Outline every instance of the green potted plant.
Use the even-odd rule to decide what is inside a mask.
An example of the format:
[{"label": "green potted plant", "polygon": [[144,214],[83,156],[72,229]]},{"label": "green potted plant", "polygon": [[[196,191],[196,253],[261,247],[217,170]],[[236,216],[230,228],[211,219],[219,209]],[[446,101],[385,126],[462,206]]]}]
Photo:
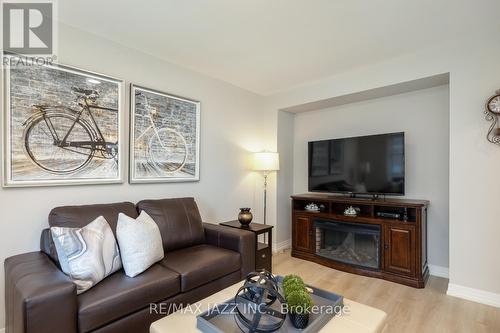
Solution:
[{"label": "green potted plant", "polygon": [[306,290],[306,286],[303,282],[296,280],[292,280],[294,281],[290,281],[285,285],[283,286],[283,290],[285,298],[286,298],[287,295],[292,293],[295,291],[302,291]]},{"label": "green potted plant", "polygon": [[296,289],[305,288],[305,284],[302,279],[299,276],[291,274],[292,275],[287,275],[283,278],[282,285],[283,290],[285,297],[287,293],[293,289]]},{"label": "green potted plant", "polygon": [[313,303],[311,295],[310,295],[304,282],[298,275],[286,275],[282,282],[283,291],[287,302],[290,318],[293,326],[299,329],[303,329],[308,325],[310,312]]},{"label": "green potted plant", "polygon": [[282,284],[284,288],[290,283],[300,283],[304,284],[304,283],[301,277],[297,275],[291,274],[289,274],[284,277],[282,281]]},{"label": "green potted plant", "polygon": [[313,306],[313,302],[310,294],[305,290],[294,290],[287,294],[286,299],[288,306],[290,318],[293,326],[298,329],[302,329],[307,327],[312,306]]}]

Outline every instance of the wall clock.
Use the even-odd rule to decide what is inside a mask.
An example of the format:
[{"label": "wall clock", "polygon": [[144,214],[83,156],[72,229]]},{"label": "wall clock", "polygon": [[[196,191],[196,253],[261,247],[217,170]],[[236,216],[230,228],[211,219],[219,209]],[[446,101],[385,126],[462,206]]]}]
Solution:
[{"label": "wall clock", "polygon": [[487,100],[485,107],[485,112],[484,110],[486,120],[491,122],[487,135],[487,140],[492,143],[500,145],[500,130],[499,126],[500,106],[500,90],[497,90],[495,94]]}]

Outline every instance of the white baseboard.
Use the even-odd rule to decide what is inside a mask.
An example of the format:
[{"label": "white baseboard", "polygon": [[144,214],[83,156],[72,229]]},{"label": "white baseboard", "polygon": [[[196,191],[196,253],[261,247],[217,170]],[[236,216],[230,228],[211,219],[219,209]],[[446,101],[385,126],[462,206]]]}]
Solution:
[{"label": "white baseboard", "polygon": [[448,286],[447,295],[457,297],[476,302],[500,308],[500,294],[495,293],[454,284],[449,283]]},{"label": "white baseboard", "polygon": [[274,243],[273,249],[273,253],[277,253],[287,249],[291,248],[291,239],[278,243]]},{"label": "white baseboard", "polygon": [[432,265],[429,264],[428,266],[430,274],[431,275],[444,278],[449,278],[449,268],[440,266]]}]

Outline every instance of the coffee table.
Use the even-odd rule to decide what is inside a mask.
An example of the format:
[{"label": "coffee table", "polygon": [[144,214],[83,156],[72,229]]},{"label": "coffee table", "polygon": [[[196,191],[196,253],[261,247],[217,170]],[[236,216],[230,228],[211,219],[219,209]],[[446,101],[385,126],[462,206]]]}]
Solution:
[{"label": "coffee table", "polygon": [[[335,317],[326,325],[319,331],[323,333],[329,332],[342,333],[379,333],[385,328],[386,318],[386,313],[378,309],[349,300],[344,298],[344,305],[349,307],[349,314],[345,314]],[[193,333],[201,332],[196,328],[197,320],[195,313],[178,311],[152,323],[150,329],[150,333],[168,333],[172,332]],[[243,282],[239,282],[192,305],[192,309],[201,309],[200,313],[207,310],[209,306],[213,307],[214,304],[222,303],[227,300],[233,297]]]}]

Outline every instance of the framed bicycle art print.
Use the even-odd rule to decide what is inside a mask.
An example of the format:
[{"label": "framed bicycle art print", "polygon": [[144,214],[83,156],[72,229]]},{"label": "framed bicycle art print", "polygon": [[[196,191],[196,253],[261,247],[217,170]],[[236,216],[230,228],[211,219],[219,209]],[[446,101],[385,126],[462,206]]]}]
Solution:
[{"label": "framed bicycle art print", "polygon": [[131,99],[130,154],[130,183],[199,181],[200,114],[200,102],[168,94],[151,89],[138,86],[132,84],[130,91]]},{"label": "framed bicycle art print", "polygon": [[63,65],[43,65],[29,64],[4,69],[4,139],[3,183],[5,187],[119,183],[123,182],[123,161],[122,146],[124,134],[123,127],[124,115],[123,100],[124,88],[121,80]]}]

